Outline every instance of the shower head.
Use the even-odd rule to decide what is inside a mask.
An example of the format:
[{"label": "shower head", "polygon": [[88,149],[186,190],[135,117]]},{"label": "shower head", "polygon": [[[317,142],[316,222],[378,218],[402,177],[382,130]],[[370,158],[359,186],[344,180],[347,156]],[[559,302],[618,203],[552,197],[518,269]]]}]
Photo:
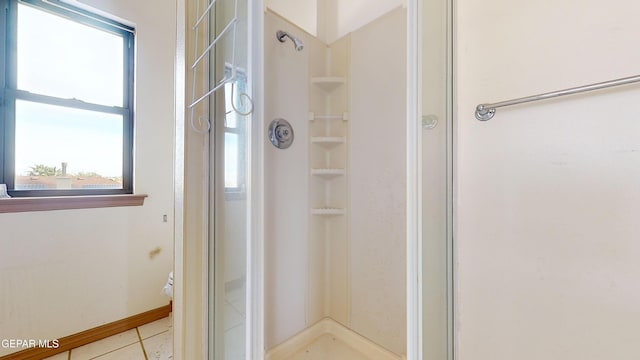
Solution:
[{"label": "shower head", "polygon": [[284,31],[280,30],[276,33],[277,38],[279,41],[284,43],[287,40],[284,38],[289,37],[292,41],[294,45],[294,46],[297,51],[301,51],[304,47],[303,42],[299,39]]}]

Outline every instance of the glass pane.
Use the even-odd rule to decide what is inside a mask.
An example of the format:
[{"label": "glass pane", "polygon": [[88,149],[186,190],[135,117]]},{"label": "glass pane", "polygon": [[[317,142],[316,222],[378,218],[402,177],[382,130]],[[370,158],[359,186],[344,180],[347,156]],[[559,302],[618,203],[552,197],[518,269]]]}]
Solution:
[{"label": "glass pane", "polygon": [[232,98],[232,83],[227,83],[224,88],[225,100],[225,127],[230,128],[237,128],[237,117],[236,113],[233,109],[232,104],[233,99]]},{"label": "glass pane", "polygon": [[448,72],[449,61],[447,45],[449,18],[447,6],[448,0],[435,2],[423,2],[419,21],[423,24],[421,38],[422,56],[419,62],[422,67],[422,94],[419,110],[425,120],[437,119],[437,126],[429,128],[416,127],[422,133],[422,206],[423,210],[422,223],[422,278],[423,302],[422,306],[423,320],[423,358],[433,360],[448,360],[453,353],[449,343],[452,308],[451,292],[449,291],[451,258],[450,225],[452,220],[449,213],[448,203],[450,199],[448,193],[449,176],[448,153],[452,131],[452,125],[447,105],[447,97],[450,92]]},{"label": "glass pane", "polygon": [[122,189],[123,149],[123,119],[121,115],[107,114],[17,100],[16,104],[15,185],[16,190],[63,189]]},{"label": "glass pane", "polygon": [[[250,339],[246,335],[249,323],[246,309],[252,308],[248,297],[249,281],[248,269],[253,265],[248,259],[251,254],[250,248],[248,215],[251,211],[247,193],[248,153],[250,142],[247,129],[251,116],[240,116],[233,108],[246,112],[246,106],[239,97],[240,91],[240,72],[235,72],[235,87],[228,83],[215,95],[214,117],[225,121],[215,121],[215,129],[210,134],[209,143],[213,145],[209,163],[214,172],[210,179],[210,210],[209,234],[210,238],[209,279],[209,350],[208,359],[225,360],[244,360],[258,356],[246,352],[250,345]],[[234,36],[228,32],[218,44],[215,59],[209,65],[210,89],[222,79],[231,77],[231,69],[227,64],[246,68],[248,61],[247,11],[249,1],[238,0],[237,9],[228,1],[216,3],[214,20],[209,29],[210,38],[202,43],[210,43],[229,22],[234,15],[239,16]]]},{"label": "glass pane", "polygon": [[123,37],[84,25],[62,17],[25,5],[18,4],[17,55],[18,62],[17,71],[17,83],[18,89],[40,94],[64,98],[74,98],[88,102],[112,106],[123,106]]},{"label": "glass pane", "polygon": [[[244,94],[246,86],[246,79],[243,73],[237,71],[234,83],[227,83],[224,90],[225,104],[225,120],[224,125],[225,129],[224,148],[224,170],[225,188],[233,192],[241,192],[244,188],[245,169],[244,165],[247,160],[243,158],[246,153],[243,148],[245,140],[245,129],[246,123],[245,116],[238,113],[238,111],[243,112],[246,105],[242,101],[240,94]],[[230,69],[225,69],[225,76],[231,76]]]},{"label": "glass pane", "polygon": [[224,144],[225,144],[224,153],[225,157],[224,162],[225,172],[224,170],[225,180],[225,188],[237,188],[240,186],[239,181],[238,165],[239,155],[238,142],[239,136],[238,134],[226,132]]},{"label": "glass pane", "polygon": [[[224,85],[225,109],[225,128],[238,128],[244,115],[238,113],[247,113],[252,105],[245,96],[247,83],[245,72],[236,71],[235,80]],[[225,70],[225,78],[231,77],[232,73],[230,68],[226,67]]]}]

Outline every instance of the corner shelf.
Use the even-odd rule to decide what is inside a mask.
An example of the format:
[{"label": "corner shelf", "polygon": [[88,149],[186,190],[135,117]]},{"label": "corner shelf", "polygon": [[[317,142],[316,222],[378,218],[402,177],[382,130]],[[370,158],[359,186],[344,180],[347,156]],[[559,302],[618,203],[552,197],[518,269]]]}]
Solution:
[{"label": "corner shelf", "polygon": [[311,137],[311,142],[319,145],[329,147],[345,143],[345,138],[343,137]]},{"label": "corner shelf", "polygon": [[321,208],[313,208],[311,209],[311,213],[312,215],[325,216],[334,216],[345,215],[346,211],[346,209],[342,208],[336,208],[325,207]]},{"label": "corner shelf", "polygon": [[349,113],[345,112],[341,114],[317,114],[309,111],[308,115],[308,119],[309,121],[320,120],[341,120],[345,121],[349,120]]},{"label": "corner shelf", "polygon": [[345,169],[341,168],[314,168],[310,170],[312,175],[321,177],[329,179],[332,178],[339,176],[344,176],[346,173]]},{"label": "corner shelf", "polygon": [[326,91],[331,91],[342,85],[346,83],[346,79],[343,77],[311,77],[311,83],[317,86]]}]

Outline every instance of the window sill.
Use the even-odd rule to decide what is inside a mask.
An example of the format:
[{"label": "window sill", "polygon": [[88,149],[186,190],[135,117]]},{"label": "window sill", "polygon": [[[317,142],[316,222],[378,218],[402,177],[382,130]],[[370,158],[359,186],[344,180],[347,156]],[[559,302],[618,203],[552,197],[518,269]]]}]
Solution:
[{"label": "window sill", "polygon": [[12,198],[0,199],[0,213],[7,213],[56,210],[82,209],[91,208],[117,207],[132,206],[142,206],[147,195],[111,195],[89,196],[46,197]]}]

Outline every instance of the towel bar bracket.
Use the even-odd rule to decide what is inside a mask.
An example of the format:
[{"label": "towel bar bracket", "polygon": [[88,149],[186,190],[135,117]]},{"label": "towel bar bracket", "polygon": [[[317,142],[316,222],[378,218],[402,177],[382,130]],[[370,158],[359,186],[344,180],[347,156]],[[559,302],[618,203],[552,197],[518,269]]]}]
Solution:
[{"label": "towel bar bracket", "polygon": [[482,121],[487,121],[493,118],[495,114],[496,110],[495,108],[491,107],[487,108],[486,106],[481,104],[476,107],[475,116],[477,120]]}]

